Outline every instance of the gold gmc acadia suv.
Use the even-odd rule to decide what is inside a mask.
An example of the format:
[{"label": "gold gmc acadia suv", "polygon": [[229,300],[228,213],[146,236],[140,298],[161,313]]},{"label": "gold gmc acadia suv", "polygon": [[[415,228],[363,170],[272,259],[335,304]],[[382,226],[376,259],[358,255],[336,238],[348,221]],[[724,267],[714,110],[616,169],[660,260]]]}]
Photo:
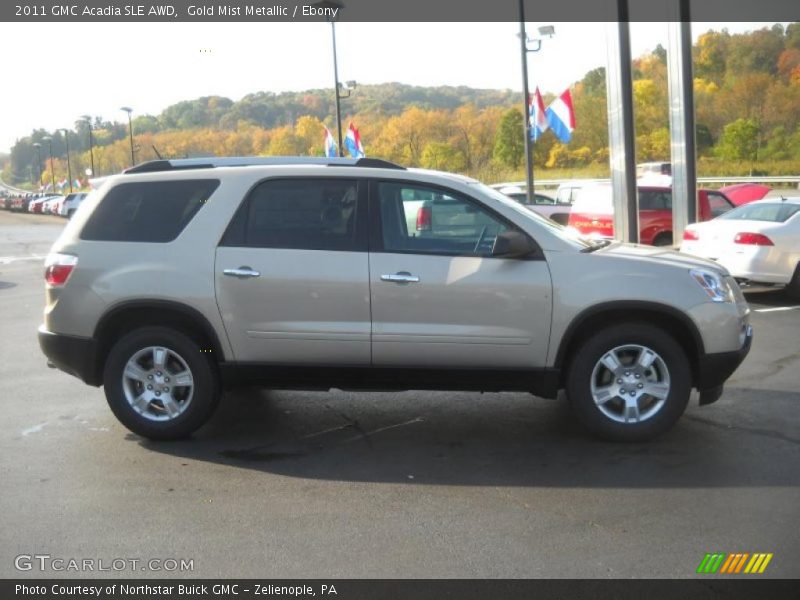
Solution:
[{"label": "gold gmc acadia suv", "polygon": [[522,391],[553,399],[563,388],[576,417],[592,432],[610,440],[645,441],[668,430],[684,411],[694,387],[703,405],[719,399],[724,383],[748,353],[752,337],[748,307],[736,282],[721,265],[660,248],[580,239],[479,182],[463,176],[405,168],[377,159],[272,158],[167,159],[144,163],[110,179],[86,198],[51,250],[45,264],[46,304],[38,338],[49,363],[94,386],[103,386],[112,412],[132,432],[156,440],[187,436],[209,420],[224,390],[241,383],[293,389],[443,390]]}]

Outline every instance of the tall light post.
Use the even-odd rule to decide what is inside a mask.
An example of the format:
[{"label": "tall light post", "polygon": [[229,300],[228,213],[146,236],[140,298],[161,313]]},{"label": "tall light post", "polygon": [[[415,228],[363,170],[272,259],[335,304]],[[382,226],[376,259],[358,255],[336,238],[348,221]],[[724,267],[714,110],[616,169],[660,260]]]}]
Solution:
[{"label": "tall light post", "polygon": [[129,107],[121,107],[120,110],[127,112],[128,116],[129,126],[130,150],[131,156],[131,166],[135,166],[134,147],[133,143],[132,126],[132,120],[131,116],[133,109]]},{"label": "tall light post", "polygon": [[73,191],[73,184],[71,172],[71,164],[69,146],[69,138],[68,140],[69,132],[68,128],[61,130],[64,132],[66,147],[66,151],[68,167],[68,177],[70,192],[71,194]]},{"label": "tall light post", "polygon": [[92,124],[91,115],[83,115],[79,118],[86,122],[88,127],[89,145],[90,154],[91,170],[92,177],[96,176],[95,171],[94,159],[93,154],[93,143]]},{"label": "tall light post", "polygon": [[47,136],[42,138],[42,141],[48,142],[49,150],[50,163],[51,175],[51,183],[53,192],[55,192],[55,182],[54,167],[52,147],[52,137]]},{"label": "tall light post", "polygon": [[41,143],[36,142],[31,145],[35,148],[37,157],[37,176],[40,188],[41,190],[41,175],[42,171],[41,160]]},{"label": "tall light post", "polygon": [[[533,149],[530,132],[530,107],[531,103],[528,79],[528,68],[527,53],[532,52],[538,52],[541,48],[542,38],[528,38],[525,23],[524,0],[519,0],[520,36],[520,46],[523,87],[523,122],[526,174],[526,193],[528,204],[533,204],[534,194]],[[538,32],[540,36],[552,37],[556,31],[552,25],[538,27]],[[534,46],[528,46],[531,42]]]},{"label": "tall light post", "polygon": [[[337,50],[335,26],[335,17],[329,17],[327,18],[331,25],[333,53],[334,76],[335,82],[335,101],[337,120],[338,144],[339,156],[343,156],[343,141],[341,111],[341,99],[349,97],[350,91],[344,96],[340,91],[341,85],[338,78],[338,69]],[[336,16],[345,7],[344,3],[339,0],[321,0],[312,5],[318,8],[331,8],[336,9]]]}]

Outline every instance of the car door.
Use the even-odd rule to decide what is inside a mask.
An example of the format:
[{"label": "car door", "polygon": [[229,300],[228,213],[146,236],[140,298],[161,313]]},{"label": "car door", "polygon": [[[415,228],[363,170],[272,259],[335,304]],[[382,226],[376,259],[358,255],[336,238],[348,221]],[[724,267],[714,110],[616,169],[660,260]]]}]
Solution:
[{"label": "car door", "polygon": [[726,196],[719,192],[707,190],[699,190],[698,197],[701,214],[699,219],[702,221],[713,219],[731,210],[734,206]]},{"label": "car door", "polygon": [[658,188],[638,188],[640,243],[657,245],[671,243],[672,229],[672,215],[671,190]]},{"label": "car door", "polygon": [[259,183],[243,201],[216,251],[215,277],[217,300],[236,361],[291,365],[340,365],[365,366],[370,364],[370,305],[368,275],[366,198],[357,179],[332,178],[270,179]]},{"label": "car door", "polygon": [[531,368],[544,366],[548,347],[552,304],[551,281],[547,264],[541,254],[523,259],[494,258],[491,253],[496,236],[514,225],[475,200],[445,188],[403,181],[373,181],[370,187],[370,282],[372,315],[373,365],[450,368],[479,367],[508,368]]}]

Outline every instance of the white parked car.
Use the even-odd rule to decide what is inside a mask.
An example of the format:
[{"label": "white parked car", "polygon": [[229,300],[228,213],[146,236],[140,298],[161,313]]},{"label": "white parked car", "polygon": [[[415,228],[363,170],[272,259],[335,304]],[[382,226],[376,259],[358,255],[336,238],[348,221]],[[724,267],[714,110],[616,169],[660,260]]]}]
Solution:
[{"label": "white parked car", "polygon": [[54,205],[64,200],[64,195],[58,195],[46,198],[42,201],[38,209],[34,208],[31,212],[37,212],[43,214],[53,214],[53,205]]},{"label": "white parked car", "polygon": [[68,194],[64,200],[60,205],[58,214],[70,219],[87,195],[87,192],[79,192]]},{"label": "white parked car", "polygon": [[753,283],[784,284],[793,296],[800,297],[800,197],[766,199],[740,206],[708,222],[691,224],[685,231],[680,251],[715,260],[729,270],[736,279]]},{"label": "white parked car", "polygon": [[567,201],[558,201],[551,196],[537,192],[534,193],[533,203],[529,203],[526,192],[523,188],[516,186],[507,186],[499,189],[500,192],[518,202],[527,208],[562,225],[566,225],[569,218],[571,207],[571,202]]}]

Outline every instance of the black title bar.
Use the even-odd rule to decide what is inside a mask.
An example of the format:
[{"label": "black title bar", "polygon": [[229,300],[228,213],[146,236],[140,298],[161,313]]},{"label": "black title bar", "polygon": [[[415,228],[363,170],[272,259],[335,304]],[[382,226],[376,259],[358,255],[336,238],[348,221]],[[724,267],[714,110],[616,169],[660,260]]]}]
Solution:
[{"label": "black title bar", "polygon": [[[16,22],[205,22],[305,22],[332,19],[351,22],[510,22],[519,20],[519,0],[341,0],[345,7],[337,10],[333,5],[338,2],[268,0],[262,2],[247,0],[172,0],[164,3],[109,0],[86,0],[78,2],[67,0],[13,0],[0,3],[0,20]],[[800,20],[800,0],[689,0],[691,19],[698,22],[770,22]],[[611,22],[620,20],[619,0],[524,0],[526,19],[532,22]],[[673,21],[680,0],[628,0],[628,21]],[[409,43],[425,43],[409,35]]]}]

